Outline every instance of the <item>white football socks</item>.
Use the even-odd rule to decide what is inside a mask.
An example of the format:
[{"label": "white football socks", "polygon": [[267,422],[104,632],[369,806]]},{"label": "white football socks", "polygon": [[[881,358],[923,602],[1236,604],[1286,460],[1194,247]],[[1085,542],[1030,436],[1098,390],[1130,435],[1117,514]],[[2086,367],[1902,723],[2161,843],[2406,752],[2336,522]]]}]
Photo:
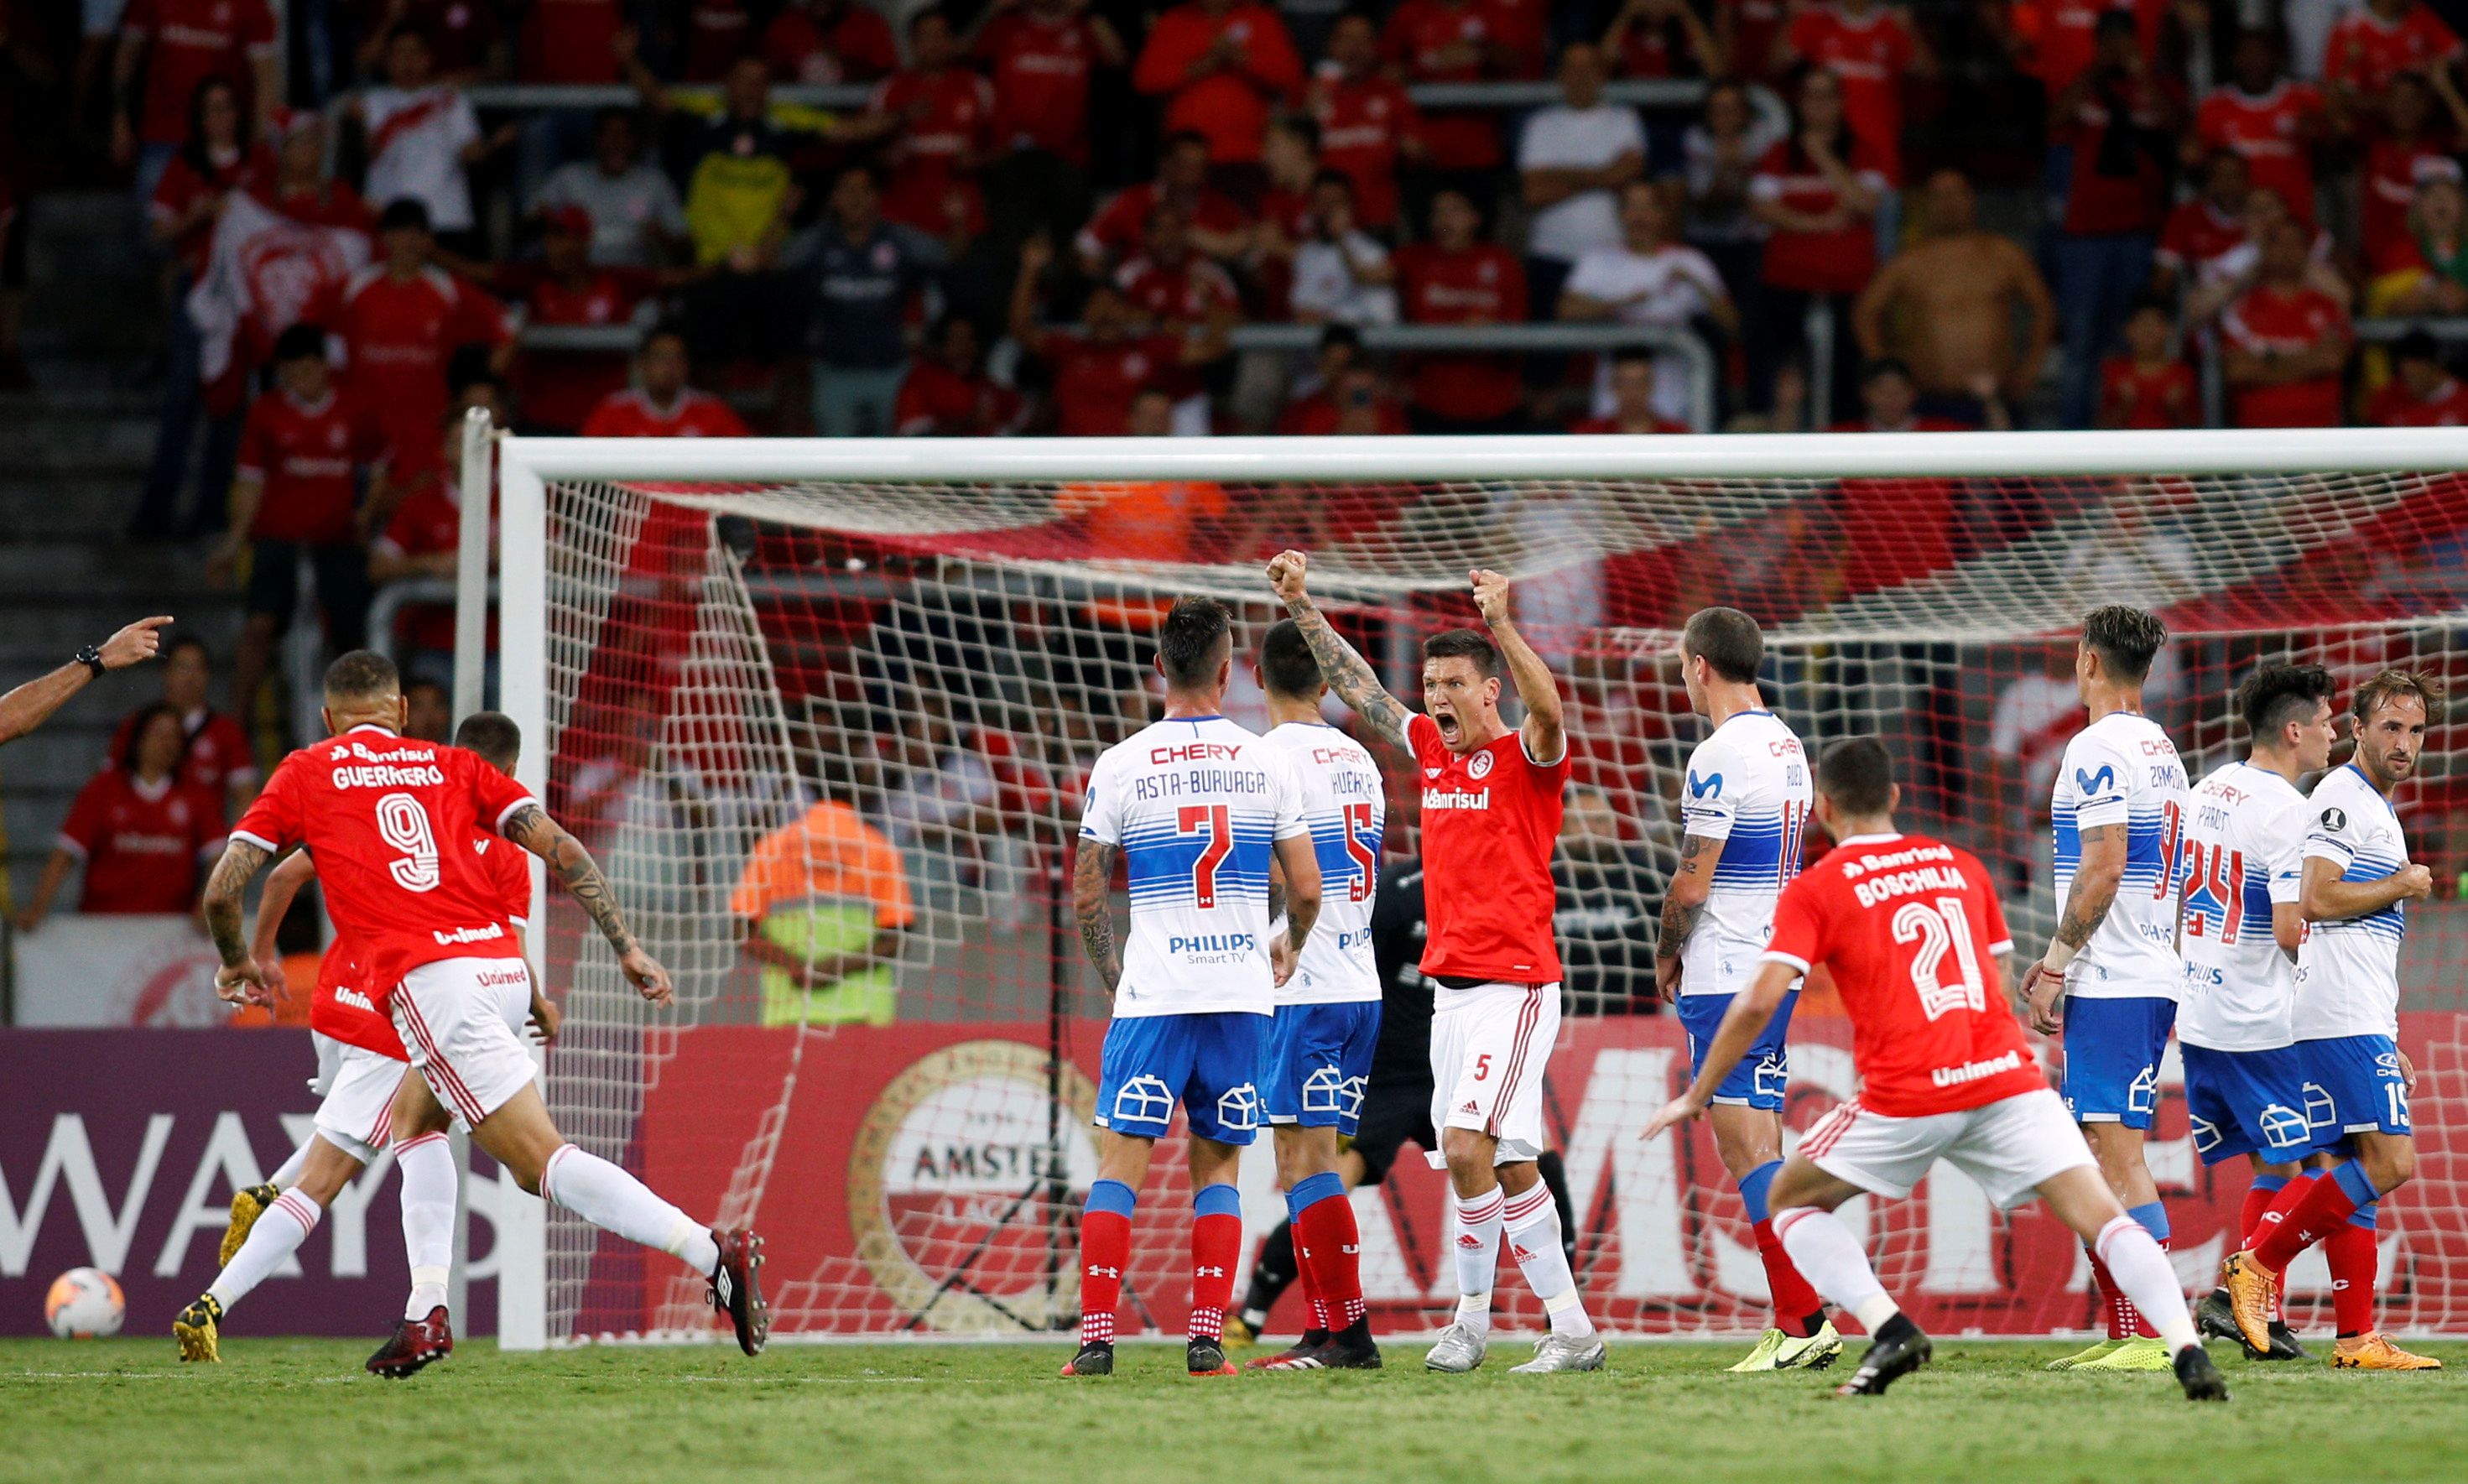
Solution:
[{"label": "white football socks", "polygon": [[227,1312],[263,1281],[300,1247],[322,1219],[323,1207],[296,1190],[286,1190],[260,1216],[243,1244],[207,1290]]},{"label": "white football socks", "polygon": [[719,1267],[719,1248],[709,1231],[620,1167],[567,1143],[552,1153],[540,1178],[540,1197],[563,1206],[604,1230],[674,1255],[700,1273],[710,1275]]},{"label": "white football socks", "polygon": [[2127,1298],[2157,1330],[2172,1354],[2200,1341],[2198,1334],[2185,1303],[2183,1292],[2169,1259],[2155,1238],[2132,1216],[2120,1216],[2102,1227],[2093,1247]]},{"label": "white football socks", "polygon": [[1502,1231],[1504,1194],[1497,1185],[1474,1197],[1457,1197],[1454,1207],[1457,1230],[1452,1240],[1460,1297],[1455,1320],[1479,1335],[1488,1335],[1491,1300]]},{"label": "white football socks", "polygon": [[402,1228],[412,1285],[404,1314],[406,1319],[422,1319],[447,1301],[446,1286],[452,1258],[454,1215],[458,1192],[455,1166],[446,1133],[428,1132],[393,1146],[401,1179],[400,1201]]},{"label": "white football socks", "polygon": [[1501,1223],[1512,1254],[1530,1288],[1542,1302],[1554,1333],[1579,1338],[1591,1336],[1595,1329],[1582,1303],[1564,1249],[1562,1223],[1548,1186],[1539,1181],[1526,1192],[1504,1201]]},{"label": "white football socks", "polygon": [[1871,1335],[1901,1311],[1878,1281],[1863,1249],[1833,1213],[1811,1207],[1798,1207],[1776,1214],[1772,1225],[1792,1262],[1825,1299],[1854,1313]]}]

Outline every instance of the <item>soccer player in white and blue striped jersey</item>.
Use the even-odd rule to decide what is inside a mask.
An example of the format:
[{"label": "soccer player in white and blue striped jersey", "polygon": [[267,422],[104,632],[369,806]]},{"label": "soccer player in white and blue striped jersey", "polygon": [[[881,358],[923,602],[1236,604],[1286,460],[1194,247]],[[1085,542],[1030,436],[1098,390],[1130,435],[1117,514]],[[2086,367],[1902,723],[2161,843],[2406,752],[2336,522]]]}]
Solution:
[{"label": "soccer player in white and blue striped jersey", "polygon": [[2251,1247],[2229,1258],[2223,1274],[2239,1330],[2251,1344],[2266,1332],[2285,1267],[2308,1245],[2323,1241],[2333,1267],[2337,1369],[2439,1370],[2439,1360],[2400,1350],[2371,1325],[2378,1200],[2413,1177],[2416,1159],[2409,1104],[2414,1070],[2398,1044],[2399,952],[2407,931],[2406,903],[2432,896],[2430,868],[2410,861],[2408,840],[2390,800],[2394,789],[2415,772],[2433,713],[2444,695],[2440,681],[2421,673],[2387,669],[2359,687],[2351,702],[2356,749],[2351,763],[2323,776],[2309,797],[2300,902],[2311,931],[2303,950],[2294,1020],[2317,1150],[2339,1157]]},{"label": "soccer player in white and blue striped jersey", "polygon": [[1287,1199],[1297,1267],[1313,1312],[1311,1325],[1293,1347],[1250,1363],[1264,1369],[1378,1368],[1382,1358],[1369,1331],[1360,1287],[1359,1228],[1338,1170],[1339,1139],[1356,1133],[1380,1031],[1383,988],[1372,947],[1371,921],[1386,811],[1383,775],[1368,750],[1320,717],[1327,688],[1317,661],[1295,621],[1284,618],[1264,636],[1259,670],[1272,725],[1262,741],[1284,757],[1294,774],[1320,870],[1322,910],[1294,971],[1279,989],[1264,1070],[1264,1099]]},{"label": "soccer player in white and blue striped jersey", "polygon": [[[2054,784],[2051,807],[2059,924],[2046,951],[2022,981],[2036,1029],[2064,1035],[2064,1095],[2115,1196],[2164,1248],[2169,1243],[2168,1220],[2143,1154],[2158,1098],[2160,1067],[2176,1016],[2181,971],[2176,944],[2174,868],[2188,784],[2182,761],[2165,730],[2142,711],[2142,686],[2168,633],[2158,617],[2128,605],[2106,605],[2087,614],[2077,651],[2076,680],[2091,722],[2068,742]],[[2173,1356],[2110,1276],[2094,1250],[2091,1268],[2108,1299],[2109,1338],[2051,1367],[2170,1371]]]},{"label": "soccer player in white and blue striped jersey", "polygon": [[[1765,705],[1756,678],[1763,652],[1762,633],[1753,617],[1731,607],[1710,607],[1692,615],[1681,633],[1683,675],[1693,710],[1712,723],[1712,732],[1690,755],[1683,786],[1681,860],[1666,897],[1657,949],[1657,991],[1675,1005],[1688,1039],[1692,1077],[1699,1069],[1734,997],[1754,983],[1772,932],[1776,901],[1798,873],[1814,795],[1806,755],[1796,735]],[[1782,1116],[1788,1083],[1787,1033],[1797,992],[1795,985],[1748,1051],[1715,1091],[1709,1115],[1719,1155],[1738,1185],[1768,1277],[1774,1322],[1734,1372],[1825,1368],[1839,1357],[1842,1345],[1818,1294],[1795,1267],[1772,1228],[1765,1195],[1782,1165]]]},{"label": "soccer player in white and blue striped jersey", "polygon": [[[1082,1345],[1063,1376],[1110,1375],[1114,1320],[1131,1249],[1131,1217],[1154,1150],[1179,1104],[1188,1116],[1193,1209],[1192,1296],[1187,1363],[1191,1375],[1233,1375],[1223,1350],[1223,1323],[1240,1257],[1242,1223],[1235,1181],[1240,1150],[1253,1142],[1262,1112],[1258,1081],[1276,993],[1311,938],[1321,897],[1319,867],[1292,769],[1284,755],[1221,714],[1233,658],[1230,615],[1213,598],[1178,600],[1158,626],[1156,662],[1166,687],[1164,718],[1106,751],[1091,770],[1072,889],[1085,949],[1113,1005],[1098,1084],[1099,1167],[1082,1221]],[[1118,860],[1129,883],[1131,924],[1127,946],[1117,950],[1109,892]],[[1287,930],[1272,939],[1268,907],[1271,860],[1284,873]]]},{"label": "soccer player in white and blue striped jersey", "polygon": [[[2247,1247],[2312,1146],[2302,1060],[2295,1046],[2294,1016],[2298,955],[2305,934],[2300,897],[2308,803],[2298,785],[2326,766],[2336,734],[2333,676],[2321,666],[2260,666],[2240,687],[2236,701],[2251,741],[2248,757],[2218,766],[2196,786],[2185,810],[2181,856],[2178,930],[2182,977],[2177,1022],[2192,1140],[2205,1166],[2245,1154],[2253,1172],[2238,1224],[2239,1245]],[[2248,1351],[2256,1359],[2303,1359],[2305,1353],[2282,1320],[2272,1318],[2267,1348]],[[2233,1337],[2237,1331],[2224,1290],[2204,1301],[2205,1323],[2211,1332]]]}]

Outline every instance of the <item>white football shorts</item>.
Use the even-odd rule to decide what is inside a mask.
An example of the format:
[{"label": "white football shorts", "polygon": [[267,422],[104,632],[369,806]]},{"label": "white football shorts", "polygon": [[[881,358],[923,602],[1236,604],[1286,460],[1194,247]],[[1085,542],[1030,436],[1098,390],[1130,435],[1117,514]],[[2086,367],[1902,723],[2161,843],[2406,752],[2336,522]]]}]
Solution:
[{"label": "white football shorts", "polygon": [[1807,1132],[1796,1151],[1821,1170],[1871,1193],[1893,1199],[1906,1198],[1937,1160],[1943,1159],[1973,1178],[2000,1209],[2011,1209],[2034,1198],[2038,1185],[2068,1169],[2094,1164],[2088,1144],[2055,1090],[2042,1087],[1965,1110],[1914,1117],[1890,1117],[1862,1107],[1856,1099],[1840,1105]]},{"label": "white football shorts", "polygon": [[527,1017],[531,986],[525,962],[517,958],[460,958],[433,961],[411,970],[390,998],[394,1022],[412,1062],[447,1111],[460,1122],[473,1126],[505,1104],[537,1076],[538,1064],[520,1029]]},{"label": "white football shorts", "polygon": [[[1462,990],[1436,985],[1429,1053],[1433,1078],[1432,1125],[1438,1129],[1459,1128],[1488,1132],[1497,1139],[1496,1165],[1537,1160],[1547,1145],[1542,1107],[1543,1073],[1561,1023],[1561,987],[1558,982],[1531,985],[1487,981]],[[1426,1154],[1432,1168],[1446,1168],[1446,1154],[1434,1149]]]}]

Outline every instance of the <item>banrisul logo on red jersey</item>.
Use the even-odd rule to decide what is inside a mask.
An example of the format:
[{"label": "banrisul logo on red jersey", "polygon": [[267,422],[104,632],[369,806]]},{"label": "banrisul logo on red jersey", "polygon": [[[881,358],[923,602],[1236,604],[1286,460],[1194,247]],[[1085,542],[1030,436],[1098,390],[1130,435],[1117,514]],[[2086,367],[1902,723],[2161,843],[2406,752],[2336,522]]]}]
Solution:
[{"label": "banrisul logo on red jersey", "polygon": [[[1045,1022],[836,1027],[829,1036],[737,1025],[682,1031],[648,1095],[635,1138],[647,1178],[693,1210],[747,1200],[768,1242],[780,1333],[1047,1333],[1074,1317],[1079,1214],[1096,1167],[1089,1120],[1103,1022],[1067,1021],[1063,1065],[1048,1069]],[[1578,1238],[1575,1269],[1592,1312],[1619,1334],[1749,1333],[1768,1323],[1764,1273],[1737,1195],[1702,1123],[1652,1142],[1637,1137],[1646,1118],[1685,1081],[1687,1062],[1680,1027],[1660,1016],[1569,1020],[1550,1062],[1544,1105],[1551,1144],[1564,1155]],[[2003,1214],[1961,1174],[1942,1165],[1905,1201],[1854,1200],[1842,1213],[1896,1295],[1932,1331],[2035,1336],[2085,1329],[2094,1317],[2080,1244],[2036,1205]],[[1407,1148],[1382,1186],[1356,1192],[1365,1295],[1383,1333],[1426,1333],[1443,1321],[1455,1297],[1445,1178]],[[1118,1332],[1179,1334],[1186,1318],[1191,1199],[1179,1115],[1139,1194]],[[2188,1286],[2209,1282],[2247,1183],[2241,1163],[2205,1172],[2197,1156],[2171,1052],[2149,1155],[2176,1230],[2172,1258]],[[2383,1305],[2393,1329],[2455,1323],[2441,1295],[2468,1290],[2468,1258],[2425,1209],[2404,1201],[2384,1216]],[[1848,1023],[1804,1006],[1793,1028],[1791,1144],[1855,1090]],[[610,1253],[579,1326],[590,1333],[702,1320],[668,1280]],[[1265,1136],[1241,1163],[1245,1267],[1285,1212]],[[2292,1268],[2292,1297],[2306,1321],[2329,1322],[2327,1273],[2316,1254]],[[2459,1045],[2468,1016],[2408,1016],[2402,1037],[2410,1045]],[[1495,1290],[1508,1328],[1540,1330],[1544,1316],[1513,1272]],[[2468,1075],[2421,1057],[2420,1099],[2468,1095]],[[1301,1327],[1297,1289],[1270,1326]],[[2426,1121],[2430,1159],[2449,1135]]]}]

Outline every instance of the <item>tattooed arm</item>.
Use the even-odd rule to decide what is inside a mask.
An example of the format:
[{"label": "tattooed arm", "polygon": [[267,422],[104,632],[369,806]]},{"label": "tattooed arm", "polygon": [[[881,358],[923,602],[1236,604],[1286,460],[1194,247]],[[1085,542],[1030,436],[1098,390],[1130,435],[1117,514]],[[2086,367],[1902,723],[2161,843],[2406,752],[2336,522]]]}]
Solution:
[{"label": "tattooed arm", "polygon": [[1306,592],[1307,559],[1301,552],[1288,550],[1273,559],[1267,570],[1272,588],[1298,626],[1330,688],[1360,716],[1372,732],[1404,751],[1413,751],[1405,732],[1410,713],[1404,704],[1384,690],[1368,662],[1336,632]]},{"label": "tattooed arm", "polygon": [[2127,827],[2121,823],[2088,827],[2080,831],[2080,860],[2067,894],[2059,925],[2045,955],[2026,971],[2022,988],[2034,1028],[2045,1035],[2057,1034],[2063,1027],[2057,1002],[2063,997],[2067,967],[2096,931],[2113,907],[2127,860]]},{"label": "tattooed arm", "polygon": [[1710,891],[1712,876],[1724,849],[1725,840],[1695,834],[1683,836],[1680,863],[1667,889],[1657,944],[1656,983],[1658,995],[1667,1003],[1676,1002],[1681,971],[1680,955],[1700,918]]},{"label": "tattooed arm", "polygon": [[1115,993],[1121,977],[1122,967],[1111,916],[1110,888],[1119,847],[1085,836],[1080,840],[1074,865],[1073,902],[1085,951],[1109,997]]},{"label": "tattooed arm", "polygon": [[263,847],[237,837],[230,839],[211,874],[200,903],[205,923],[222,962],[215,977],[217,995],[228,1003],[270,1002],[270,988],[260,970],[242,927],[242,899],[248,884],[270,855]]},{"label": "tattooed arm", "polygon": [[583,846],[549,817],[538,804],[528,803],[516,810],[501,825],[502,835],[543,860],[554,877],[563,882],[569,894],[592,919],[618,956],[622,972],[647,1000],[666,1004],[674,993],[668,970],[641,947],[629,929],[606,877]]}]

